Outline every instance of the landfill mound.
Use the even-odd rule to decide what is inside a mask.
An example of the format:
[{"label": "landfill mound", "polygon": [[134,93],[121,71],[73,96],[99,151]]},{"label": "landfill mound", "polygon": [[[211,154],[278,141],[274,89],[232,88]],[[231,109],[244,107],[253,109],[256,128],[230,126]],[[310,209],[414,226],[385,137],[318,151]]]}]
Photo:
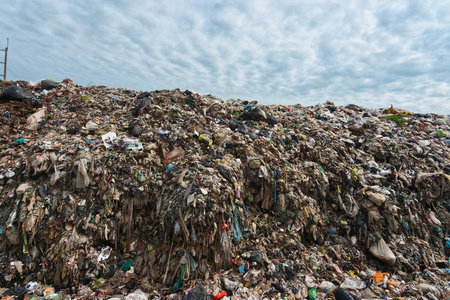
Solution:
[{"label": "landfill mound", "polygon": [[299,105],[258,105],[257,101],[227,100],[178,89],[143,92],[99,86],[82,87],[65,78],[60,84],[47,80],[40,83],[8,82],[1,85],[0,226],[0,284],[4,296],[30,292],[51,299],[68,296],[82,298],[143,299],[165,295],[170,299],[271,299],[282,297],[289,299],[335,299],[348,299],[352,293],[364,299],[387,297],[443,299],[449,295],[450,125],[449,115],[419,114],[393,108],[369,109],[355,105],[337,106],[330,102],[309,107]]}]

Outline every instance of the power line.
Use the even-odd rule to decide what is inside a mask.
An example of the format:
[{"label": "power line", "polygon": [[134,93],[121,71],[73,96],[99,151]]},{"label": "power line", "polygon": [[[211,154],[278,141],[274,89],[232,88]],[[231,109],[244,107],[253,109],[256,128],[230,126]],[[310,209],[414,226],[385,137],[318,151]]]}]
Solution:
[{"label": "power line", "polygon": [[23,56],[21,52],[17,49],[14,49],[14,52],[17,53],[22,60],[25,61],[25,56]]},{"label": "power line", "polygon": [[20,80],[22,79],[11,70],[12,69],[7,68],[7,70],[17,77],[18,80]]}]

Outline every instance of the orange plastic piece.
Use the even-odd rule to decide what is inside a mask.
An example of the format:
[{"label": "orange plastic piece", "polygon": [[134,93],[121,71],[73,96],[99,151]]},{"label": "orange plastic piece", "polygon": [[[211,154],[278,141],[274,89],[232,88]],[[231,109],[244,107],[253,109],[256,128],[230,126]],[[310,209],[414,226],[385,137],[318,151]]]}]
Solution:
[{"label": "orange plastic piece", "polygon": [[370,277],[374,278],[375,285],[376,284],[377,284],[384,281],[384,275],[389,275],[389,273],[383,273],[380,271],[376,271],[376,273]]},{"label": "orange plastic piece", "polygon": [[220,292],[216,294],[213,298],[213,300],[217,300],[222,298],[226,296],[227,296],[227,292]]},{"label": "orange plastic piece", "polygon": [[386,283],[391,285],[397,288],[398,288],[398,283],[396,281],[392,280],[387,280]]}]

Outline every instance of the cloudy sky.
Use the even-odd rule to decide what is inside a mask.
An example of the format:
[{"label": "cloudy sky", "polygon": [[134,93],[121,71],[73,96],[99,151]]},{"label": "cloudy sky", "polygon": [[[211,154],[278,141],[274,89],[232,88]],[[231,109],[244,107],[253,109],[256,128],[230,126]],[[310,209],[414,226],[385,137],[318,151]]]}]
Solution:
[{"label": "cloudy sky", "polygon": [[329,100],[341,105],[352,103],[374,108],[393,105],[418,112],[450,113],[450,2],[418,0],[410,1],[352,1],[348,0],[330,1],[313,0],[271,1],[260,0],[158,1],[139,0],[129,1],[45,0],[16,0],[4,2],[0,11],[0,48],[6,47],[6,38],[10,38],[7,80],[35,80],[50,78],[60,81],[67,77],[82,85],[93,84],[147,91],[159,89],[188,89],[226,99],[233,98],[256,100],[264,104],[274,103],[312,105]]}]

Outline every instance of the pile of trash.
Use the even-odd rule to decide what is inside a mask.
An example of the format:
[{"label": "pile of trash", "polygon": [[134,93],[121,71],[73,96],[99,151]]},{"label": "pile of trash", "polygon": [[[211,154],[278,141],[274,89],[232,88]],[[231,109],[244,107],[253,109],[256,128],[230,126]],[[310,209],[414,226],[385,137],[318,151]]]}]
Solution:
[{"label": "pile of trash", "polygon": [[144,92],[98,86],[82,87],[66,79],[60,83],[45,79],[39,83],[9,82],[0,85],[0,140],[0,296],[4,299],[26,295],[31,299],[310,299],[445,299],[450,296],[450,231],[450,115],[418,114],[395,108],[369,109],[354,105],[336,106],[330,101],[310,107],[299,105],[259,105],[256,101],[226,100],[179,89]]}]

